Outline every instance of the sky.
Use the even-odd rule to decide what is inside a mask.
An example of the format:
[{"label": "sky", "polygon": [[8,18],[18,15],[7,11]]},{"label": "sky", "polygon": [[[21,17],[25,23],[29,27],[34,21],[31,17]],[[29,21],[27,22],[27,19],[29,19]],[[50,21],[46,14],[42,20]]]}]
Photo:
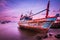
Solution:
[{"label": "sky", "polygon": [[[29,13],[32,9],[32,13],[34,14],[42,10],[46,9],[48,1],[49,0],[0,0],[0,15],[1,17],[5,16],[10,17],[8,16],[13,16],[20,17],[21,14],[25,14],[24,15],[26,14],[29,15]],[[60,0],[50,0],[50,7],[49,12],[49,16],[55,15],[56,13],[60,13]],[[43,12],[33,17],[38,18],[45,17],[46,11]]]}]

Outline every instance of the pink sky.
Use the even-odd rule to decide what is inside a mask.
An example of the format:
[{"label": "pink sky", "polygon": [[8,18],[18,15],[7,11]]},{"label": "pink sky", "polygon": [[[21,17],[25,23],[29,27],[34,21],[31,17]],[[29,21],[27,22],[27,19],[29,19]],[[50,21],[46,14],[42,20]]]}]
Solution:
[{"label": "pink sky", "polygon": [[[47,3],[48,3],[48,0],[29,0],[29,1],[23,1],[23,0],[20,1],[19,0],[15,0],[15,1],[14,0],[8,0],[7,2],[6,0],[2,0],[2,1],[0,1],[1,11],[0,11],[0,20],[2,18],[4,19],[5,18],[5,16],[9,16],[6,19],[9,19],[10,16],[11,18],[15,16],[15,17],[19,18],[22,13],[25,15],[25,14],[29,14],[29,13],[32,10],[32,11],[34,14],[40,11],[46,9]],[[60,4],[60,1],[59,0],[56,0],[56,1],[55,0],[50,0],[51,2],[50,2],[50,12],[49,12],[49,16],[54,16],[56,13],[60,13],[60,6],[59,5]],[[40,14],[38,14],[39,15],[33,16],[33,17],[38,19],[39,18],[45,17],[45,13],[46,13],[46,11]],[[54,10],[55,10],[55,11]],[[53,12],[54,11],[54,12]]]}]

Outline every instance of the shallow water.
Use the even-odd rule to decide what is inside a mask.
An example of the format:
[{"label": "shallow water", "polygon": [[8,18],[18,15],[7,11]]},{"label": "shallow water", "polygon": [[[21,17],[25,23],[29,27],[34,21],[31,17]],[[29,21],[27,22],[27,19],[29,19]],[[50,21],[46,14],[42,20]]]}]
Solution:
[{"label": "shallow water", "polygon": [[[31,32],[24,30],[18,29],[18,24],[14,22],[12,23],[0,24],[0,40],[38,40],[35,38],[41,34],[35,32]],[[49,33],[50,32],[51,34],[51,31],[54,35],[60,33],[60,29],[50,29]],[[54,37],[49,37],[45,39],[42,40],[59,40]]]}]

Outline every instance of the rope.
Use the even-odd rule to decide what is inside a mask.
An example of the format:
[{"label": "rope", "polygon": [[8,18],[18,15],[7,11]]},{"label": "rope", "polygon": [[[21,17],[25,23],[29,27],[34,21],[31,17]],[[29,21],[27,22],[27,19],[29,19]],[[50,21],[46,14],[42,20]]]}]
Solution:
[{"label": "rope", "polygon": [[48,9],[45,9],[35,14],[31,15],[32,16],[39,14],[44,11]]}]

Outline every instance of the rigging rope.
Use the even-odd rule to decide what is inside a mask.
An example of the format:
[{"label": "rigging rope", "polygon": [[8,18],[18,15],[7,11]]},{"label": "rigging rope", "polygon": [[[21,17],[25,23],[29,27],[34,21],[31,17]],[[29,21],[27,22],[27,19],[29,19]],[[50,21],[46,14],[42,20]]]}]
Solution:
[{"label": "rigging rope", "polygon": [[35,14],[31,15],[32,16],[39,14],[44,11],[48,9],[45,9]]}]

